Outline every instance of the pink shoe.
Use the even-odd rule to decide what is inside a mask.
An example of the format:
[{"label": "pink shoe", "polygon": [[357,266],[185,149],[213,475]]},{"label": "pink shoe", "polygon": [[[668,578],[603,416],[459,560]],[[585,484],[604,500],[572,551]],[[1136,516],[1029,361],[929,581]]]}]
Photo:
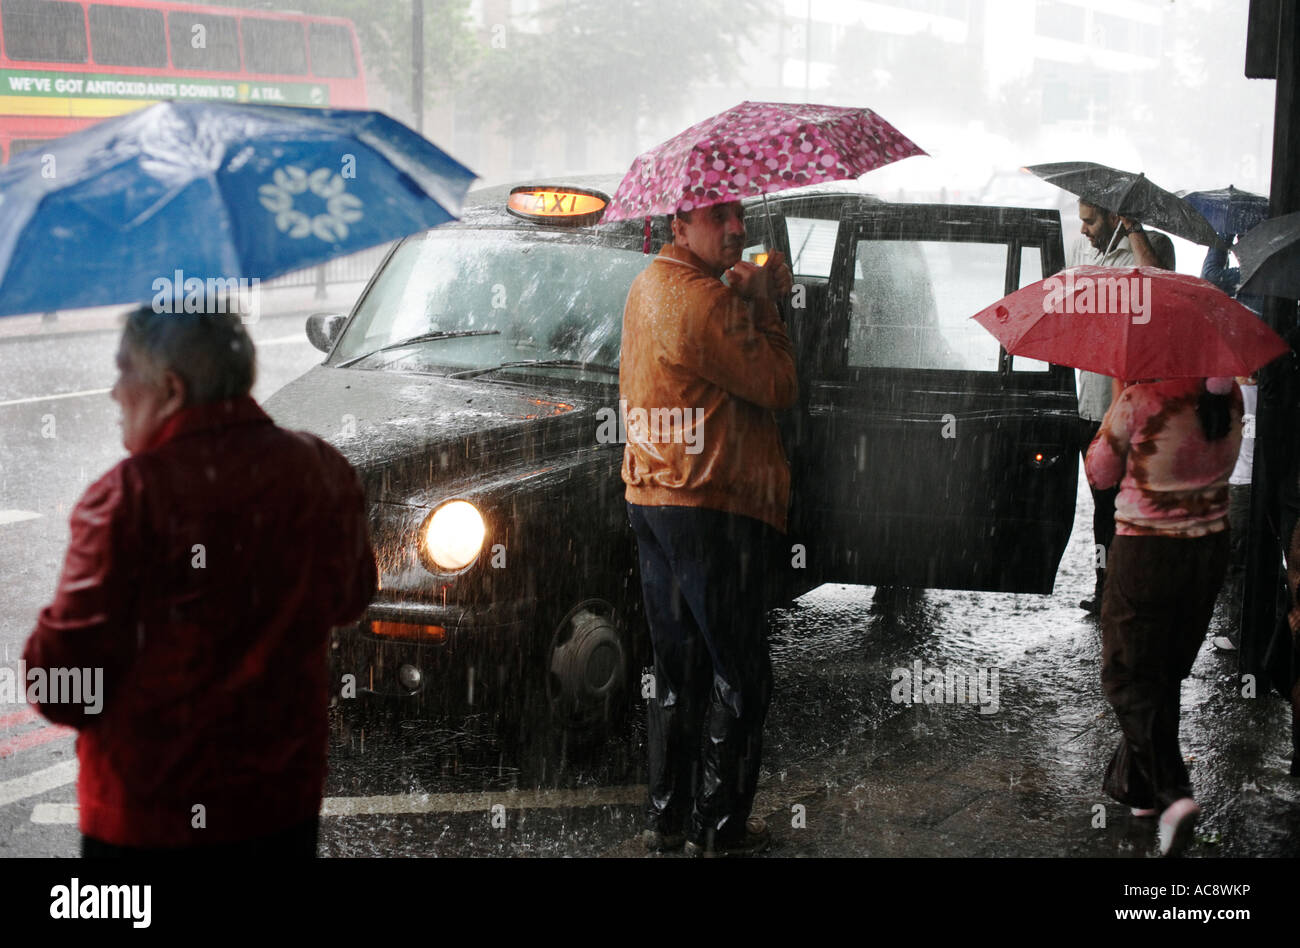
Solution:
[{"label": "pink shoe", "polygon": [[1158,826],[1158,837],[1161,857],[1177,856],[1181,854],[1191,840],[1194,827],[1201,810],[1192,798],[1186,797],[1175,801],[1161,815]]}]

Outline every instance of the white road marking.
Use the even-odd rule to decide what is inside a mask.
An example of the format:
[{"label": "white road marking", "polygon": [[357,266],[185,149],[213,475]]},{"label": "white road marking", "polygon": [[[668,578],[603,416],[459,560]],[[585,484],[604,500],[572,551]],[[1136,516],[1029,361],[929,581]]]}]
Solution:
[{"label": "white road marking", "polygon": [[[0,407],[28,404],[46,401],[106,394],[111,391],[111,388],[87,390],[51,395],[31,397],[0,401]],[[254,342],[256,347],[288,344],[298,342],[310,344],[304,333],[300,334],[278,337]]]},{"label": "white road marking", "polygon": [[644,803],[646,791],[644,786],[620,787],[463,793],[457,794],[415,794],[361,797],[325,798],[321,814],[330,817],[390,814],[487,812],[495,804],[502,804],[507,810],[530,809],[550,809]]},{"label": "white road marking", "polygon": [[[70,760],[23,776],[0,782],[0,807],[62,786],[75,781],[77,774],[77,761]],[[73,822],[77,819],[74,813]]]},{"label": "white road marking", "polygon": [[0,525],[22,522],[34,519],[39,519],[42,515],[36,512],[11,509],[6,510],[0,510]]},{"label": "white road marking", "polygon": [[[346,817],[372,815],[398,815],[403,814],[489,812],[493,804],[500,804],[508,810],[535,809],[551,809],[615,805],[635,805],[645,802],[645,786],[599,788],[447,794],[414,794],[360,797],[325,798],[321,811],[321,817]],[[75,824],[78,820],[78,810],[75,804],[40,803],[34,808],[30,822],[46,824]]]},{"label": "white road marking", "polygon": [[41,803],[36,805],[31,816],[30,822],[40,824],[77,824],[79,820],[79,809],[77,804],[67,803]]},{"label": "white road marking", "polygon": [[54,400],[105,394],[111,391],[111,387],[103,389],[87,390],[52,395],[23,398],[4,401],[0,401],[0,407],[3,407]]}]

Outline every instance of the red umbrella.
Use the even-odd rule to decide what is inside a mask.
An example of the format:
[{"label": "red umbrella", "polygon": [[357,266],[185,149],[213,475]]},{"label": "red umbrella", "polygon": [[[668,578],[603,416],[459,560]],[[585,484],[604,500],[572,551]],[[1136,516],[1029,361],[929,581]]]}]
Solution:
[{"label": "red umbrella", "polygon": [[972,317],[995,336],[1009,353],[1095,372],[1123,380],[1189,377],[1246,376],[1289,350],[1287,344],[1256,315],[1204,279],[1157,268],[1117,268],[1083,266],[1071,268],[1012,293]]}]

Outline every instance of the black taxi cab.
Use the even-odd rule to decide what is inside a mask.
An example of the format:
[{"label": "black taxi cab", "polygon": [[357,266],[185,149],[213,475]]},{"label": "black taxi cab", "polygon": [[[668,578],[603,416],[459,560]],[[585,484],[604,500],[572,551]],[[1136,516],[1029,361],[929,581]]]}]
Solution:
[{"label": "black taxi cab", "polygon": [[[618,371],[623,308],[630,282],[653,258],[667,232],[637,223],[598,223],[617,178],[473,191],[460,221],[407,238],[393,247],[348,315],[313,315],[306,329],[325,361],[275,394],[265,406],[279,424],[322,435],[347,456],[363,479],[380,573],[379,591],[360,623],[334,631],[332,659],[341,698],[385,695],[424,713],[517,715],[521,708],[546,708],[549,718],[578,729],[610,719],[636,698],[647,649],[635,548],[624,505]],[[798,359],[800,404],[780,417],[792,475],[789,567],[773,578],[786,600],[827,582],[1049,594],[1072,526],[1076,491],[1076,399],[1072,369],[1011,357],[970,317],[989,303],[1064,266],[1060,219],[1056,210],[886,203],[847,185],[789,191],[746,206],[750,260],[777,248],[791,261],[796,287],[782,309]]]}]

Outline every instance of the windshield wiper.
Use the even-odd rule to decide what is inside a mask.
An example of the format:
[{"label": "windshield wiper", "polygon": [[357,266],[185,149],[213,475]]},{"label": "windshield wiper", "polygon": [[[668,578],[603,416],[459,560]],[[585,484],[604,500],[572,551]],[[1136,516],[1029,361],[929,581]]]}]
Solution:
[{"label": "windshield wiper", "polygon": [[439,331],[424,333],[401,341],[388,344],[337,364],[338,368],[348,367],[368,357],[378,353],[408,346],[431,340],[477,336],[500,335],[500,330],[458,330],[456,331]]},{"label": "windshield wiper", "polygon": [[505,362],[495,366],[471,369],[453,373],[446,377],[457,379],[473,378],[485,374],[503,369],[519,367],[548,366],[553,366],[602,371],[608,374],[619,375],[618,367],[596,363],[565,359],[542,359]]}]

